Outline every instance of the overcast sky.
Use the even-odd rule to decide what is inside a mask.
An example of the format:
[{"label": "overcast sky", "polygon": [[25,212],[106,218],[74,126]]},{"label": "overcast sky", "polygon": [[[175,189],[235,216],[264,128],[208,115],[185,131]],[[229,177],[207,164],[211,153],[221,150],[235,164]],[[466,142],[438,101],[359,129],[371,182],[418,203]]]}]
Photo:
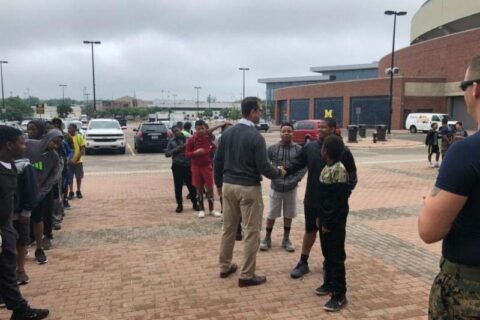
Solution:
[{"label": "overcast sky", "polygon": [[177,99],[192,99],[197,96],[194,86],[201,86],[200,95],[202,101],[209,93],[221,100],[240,99],[242,91],[242,74],[237,67],[249,67],[246,77],[246,94],[265,97],[265,86],[257,82],[258,78],[289,76],[316,75],[308,70],[312,66],[366,63],[378,60],[391,51],[393,17],[382,14],[387,9],[409,11],[407,16],[398,18],[396,47],[401,48],[409,45],[411,18],[425,0],[172,0],[168,1],[152,0],[41,0],[1,0],[0,21],[0,60],[9,60],[8,64],[3,66],[5,94],[26,97],[28,88],[31,95],[43,98],[61,97],[60,84],[67,84],[65,96],[83,100],[83,89],[92,94],[91,48],[82,40],[99,40],[103,43],[95,47],[95,62],[97,99],[109,99],[136,93],[138,98],[150,99],[163,97],[167,99],[168,92],[178,94]]}]

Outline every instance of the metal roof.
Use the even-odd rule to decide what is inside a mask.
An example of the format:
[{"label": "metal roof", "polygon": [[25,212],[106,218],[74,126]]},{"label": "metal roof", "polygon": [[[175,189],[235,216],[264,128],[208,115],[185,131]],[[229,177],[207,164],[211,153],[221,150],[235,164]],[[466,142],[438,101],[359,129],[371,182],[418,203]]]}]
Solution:
[{"label": "metal roof", "polygon": [[312,67],[311,66],[310,71],[314,72],[323,73],[333,72],[340,71],[348,71],[361,70],[374,69],[378,69],[378,62],[376,61],[368,64],[362,64],[342,65],[330,66],[316,67]]},{"label": "metal roof", "polygon": [[269,78],[258,79],[259,84],[260,83],[272,83],[291,82],[299,82],[320,81],[328,81],[332,78],[328,75],[317,75],[315,76],[309,76],[289,77]]}]

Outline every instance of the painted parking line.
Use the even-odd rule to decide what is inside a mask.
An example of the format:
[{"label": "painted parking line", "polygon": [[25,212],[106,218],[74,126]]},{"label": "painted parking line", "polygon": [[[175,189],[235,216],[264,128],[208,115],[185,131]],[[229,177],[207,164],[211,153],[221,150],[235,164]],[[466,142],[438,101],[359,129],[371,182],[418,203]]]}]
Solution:
[{"label": "painted parking line", "polygon": [[130,151],[132,156],[136,156],[136,155],[134,151],[129,143],[127,143],[127,146]]}]

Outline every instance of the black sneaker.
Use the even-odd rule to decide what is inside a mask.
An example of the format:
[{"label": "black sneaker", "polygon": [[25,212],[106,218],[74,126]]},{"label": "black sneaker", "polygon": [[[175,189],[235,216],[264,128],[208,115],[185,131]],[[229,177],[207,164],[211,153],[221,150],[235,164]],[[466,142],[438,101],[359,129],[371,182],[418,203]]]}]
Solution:
[{"label": "black sneaker", "polygon": [[46,318],[49,314],[49,310],[45,309],[35,309],[28,307],[24,310],[20,311],[17,310],[13,311],[12,315],[10,319],[11,320],[38,320]]},{"label": "black sneaker", "polygon": [[37,264],[42,265],[40,264],[44,264],[48,262],[48,260],[45,254],[43,249],[39,248],[40,249],[36,249],[35,253],[35,257]]},{"label": "black sneaker", "polygon": [[343,294],[333,294],[330,300],[324,305],[323,309],[330,312],[335,312],[339,311],[344,308],[347,304],[348,302],[345,295]]},{"label": "black sneaker", "polygon": [[53,229],[56,230],[60,230],[62,229],[61,224],[62,223],[57,222],[53,224]]},{"label": "black sneaker", "polygon": [[43,238],[42,245],[42,246],[44,250],[48,250],[52,247],[52,243],[50,238],[46,236]]},{"label": "black sneaker", "polygon": [[76,192],[76,196],[78,199],[82,199],[83,197],[82,193],[80,192],[82,191],[78,191]]},{"label": "black sneaker", "polygon": [[297,266],[292,270],[291,274],[291,278],[297,279],[310,272],[308,264],[301,261],[297,264]]},{"label": "black sneaker", "polygon": [[2,297],[0,295],[0,308],[5,308],[6,306],[6,305]]},{"label": "black sneaker", "polygon": [[17,284],[20,285],[24,285],[29,283],[29,278],[25,271],[23,272],[18,272],[17,270]]},{"label": "black sneaker", "polygon": [[74,199],[74,194],[75,196],[74,192],[69,192],[68,196],[68,200],[70,200]]},{"label": "black sneaker", "polygon": [[331,286],[324,283],[319,287],[314,290],[317,295],[320,296],[328,295],[332,293],[332,291]]},{"label": "black sneaker", "polygon": [[198,203],[196,202],[194,202],[193,205],[193,210],[198,212],[199,210],[200,212],[200,208]]},{"label": "black sneaker", "polygon": [[176,213],[181,213],[183,210],[183,205],[178,205],[176,209]]}]

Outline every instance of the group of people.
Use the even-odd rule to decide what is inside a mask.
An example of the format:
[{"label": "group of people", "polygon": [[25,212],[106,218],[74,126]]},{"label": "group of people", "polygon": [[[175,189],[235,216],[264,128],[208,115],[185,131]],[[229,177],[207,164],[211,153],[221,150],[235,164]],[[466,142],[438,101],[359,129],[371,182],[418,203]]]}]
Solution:
[{"label": "group of people", "polygon": [[[439,168],[439,164],[440,156],[441,155],[443,159],[449,147],[455,142],[463,139],[468,136],[468,132],[463,128],[463,123],[459,121],[455,123],[455,128],[452,128],[448,123],[448,118],[444,117],[442,120],[442,126],[439,128],[436,122],[431,123],[431,128],[428,132],[425,139],[425,145],[427,146],[428,158],[428,168]],[[435,153],[435,163],[432,162],[432,157]]]},{"label": "group of people", "polygon": [[[28,139],[24,138],[24,133],[17,129],[4,125],[0,126],[0,237],[1,243],[0,268],[0,304],[13,311],[11,319],[42,319],[48,316],[48,310],[31,308],[20,292],[19,286],[31,282],[25,268],[29,245],[35,246],[34,254],[36,263],[42,265],[49,262],[45,253],[52,245],[53,231],[61,229],[61,224],[66,210],[70,208],[69,200],[84,198],[80,190],[83,177],[82,157],[84,153],[85,141],[74,124],[70,124],[64,133],[62,119],[56,118],[51,121],[37,120],[30,121],[27,126]],[[72,192],[74,177],[77,183],[76,193]]]}]

